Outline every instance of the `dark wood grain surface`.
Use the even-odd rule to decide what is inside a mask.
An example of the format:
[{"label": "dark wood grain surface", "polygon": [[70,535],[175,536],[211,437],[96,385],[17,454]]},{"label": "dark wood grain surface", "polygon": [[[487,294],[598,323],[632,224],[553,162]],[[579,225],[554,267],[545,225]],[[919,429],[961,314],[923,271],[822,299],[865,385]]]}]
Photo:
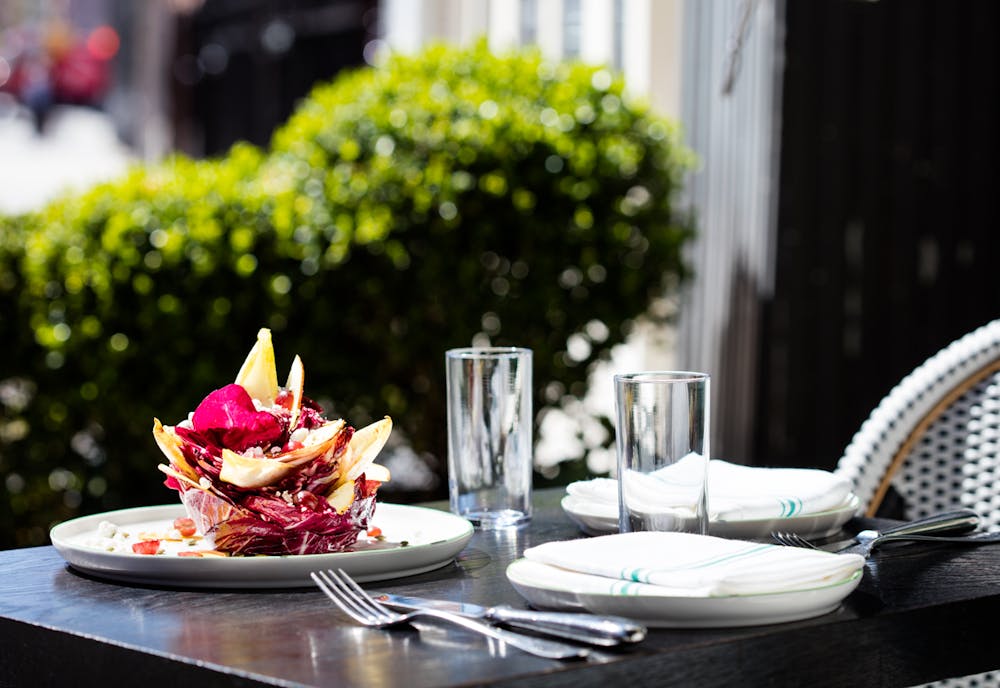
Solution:
[{"label": "dark wood grain surface", "polygon": [[[73,572],[51,546],[0,552],[0,686],[41,685],[152,685],[413,686],[515,685],[520,686],[717,686],[740,685],[899,686],[1000,667],[1000,656],[989,629],[1000,616],[1000,546],[969,549],[903,546],[877,554],[868,564],[862,584],[837,611],[812,620],[739,629],[655,630],[637,648],[590,663],[543,660],[452,629],[378,631],[356,627],[333,609],[316,589],[207,591],[157,588],[109,583]],[[505,566],[532,544],[581,536],[557,506],[562,490],[543,490],[536,495],[536,515],[529,527],[507,532],[477,532],[458,560],[436,571],[403,579],[367,584],[366,588],[484,603],[526,606],[504,577]]]}]

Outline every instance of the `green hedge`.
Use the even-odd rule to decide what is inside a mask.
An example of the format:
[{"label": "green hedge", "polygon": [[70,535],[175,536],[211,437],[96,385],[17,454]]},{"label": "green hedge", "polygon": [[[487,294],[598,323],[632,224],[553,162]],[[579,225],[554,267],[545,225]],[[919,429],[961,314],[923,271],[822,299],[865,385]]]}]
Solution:
[{"label": "green hedge", "polygon": [[[0,547],[43,543],[50,523],[83,513],[171,500],[155,467],[160,457],[149,433],[154,415],[169,423],[181,420],[208,392],[233,379],[260,326],[273,329],[280,376],[296,352],[306,364],[306,391],[357,426],[388,412],[396,422],[395,438],[405,441],[443,477],[445,441],[443,351],[476,340],[535,349],[536,409],[559,403],[561,396],[582,392],[589,364],[608,353],[652,300],[686,275],[680,252],[691,234],[690,222],[676,209],[676,194],[690,160],[673,126],[623,95],[622,82],[596,66],[546,63],[536,52],[494,56],[482,44],[466,50],[441,46],[347,74],[317,88],[275,134],[269,151],[238,144],[224,159],[200,161],[177,157],[51,204],[39,212],[0,221],[0,502]],[[590,353],[567,355],[571,335],[587,336]],[[428,493],[395,497],[442,495],[442,482]]]}]

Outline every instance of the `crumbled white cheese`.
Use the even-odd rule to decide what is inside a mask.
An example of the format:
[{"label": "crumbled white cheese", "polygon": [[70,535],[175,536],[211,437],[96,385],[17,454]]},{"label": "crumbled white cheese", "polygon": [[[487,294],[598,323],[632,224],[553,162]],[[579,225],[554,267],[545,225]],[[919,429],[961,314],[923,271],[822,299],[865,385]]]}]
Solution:
[{"label": "crumbled white cheese", "polygon": [[109,552],[126,552],[131,551],[131,547],[128,541],[128,533],[119,529],[114,523],[107,521],[101,521],[98,526],[96,533],[86,541],[86,545],[93,548]]},{"label": "crumbled white cheese", "polygon": [[152,540],[160,540],[159,554],[176,554],[181,551],[195,549],[214,550],[213,538],[198,535],[187,537],[182,536],[177,528],[169,521],[154,521],[131,524],[127,527],[119,526],[109,521],[102,521],[95,530],[78,536],[78,542],[86,547],[111,553],[134,553],[132,547],[134,543]]}]

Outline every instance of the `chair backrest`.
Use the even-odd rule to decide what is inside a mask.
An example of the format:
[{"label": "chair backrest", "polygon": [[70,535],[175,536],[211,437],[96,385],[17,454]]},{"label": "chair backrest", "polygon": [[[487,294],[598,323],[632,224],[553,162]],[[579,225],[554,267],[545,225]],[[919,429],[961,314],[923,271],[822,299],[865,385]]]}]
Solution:
[{"label": "chair backrest", "polygon": [[868,515],[874,515],[891,485],[903,497],[907,519],[920,517],[938,511],[962,507],[975,508],[990,530],[1000,529],[1000,320],[996,320],[951,343],[908,375],[884,398],[861,427],[839,461],[835,472],[850,479]]}]

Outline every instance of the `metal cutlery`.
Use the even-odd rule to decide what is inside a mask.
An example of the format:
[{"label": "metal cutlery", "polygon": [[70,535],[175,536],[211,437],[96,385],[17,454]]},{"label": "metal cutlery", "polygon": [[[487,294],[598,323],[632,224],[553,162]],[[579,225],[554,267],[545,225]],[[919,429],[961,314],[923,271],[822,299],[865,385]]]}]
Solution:
[{"label": "metal cutlery", "polygon": [[[942,542],[959,542],[969,544],[984,544],[993,540],[975,536],[955,537],[943,537],[947,534],[966,533],[974,530],[979,526],[980,519],[977,513],[967,508],[934,515],[882,530],[865,530],[858,533],[850,544],[834,551],[838,553],[855,553],[867,557],[875,547],[884,542],[906,540],[928,540]],[[822,549],[804,538],[794,533],[776,532],[771,534],[773,540],[784,545]]]},{"label": "metal cutlery", "polygon": [[343,612],[362,625],[377,628],[388,628],[428,619],[448,622],[502,642],[537,656],[552,659],[567,659],[588,658],[595,654],[592,649],[584,647],[509,631],[469,617],[433,609],[423,609],[402,613],[395,612],[368,596],[362,588],[342,570],[315,571],[309,575],[317,585]]},{"label": "metal cutlery", "polygon": [[[857,538],[864,541],[833,553],[857,553],[867,556],[876,546],[888,542],[908,542],[915,541],[935,543],[947,543],[972,546],[1000,543],[1000,532],[991,532],[977,533],[965,536],[927,535],[910,534],[892,535],[879,534],[877,530],[860,531]],[[780,544],[796,547],[821,550],[823,549],[794,533],[773,533],[774,539]]]},{"label": "metal cutlery", "polygon": [[488,607],[474,604],[384,593],[370,592],[374,599],[392,608],[408,610],[432,609],[454,613],[511,627],[606,647],[627,643],[636,643],[645,638],[647,631],[645,627],[629,619],[615,616],[602,616],[585,613],[569,613],[526,610],[505,606]]}]

